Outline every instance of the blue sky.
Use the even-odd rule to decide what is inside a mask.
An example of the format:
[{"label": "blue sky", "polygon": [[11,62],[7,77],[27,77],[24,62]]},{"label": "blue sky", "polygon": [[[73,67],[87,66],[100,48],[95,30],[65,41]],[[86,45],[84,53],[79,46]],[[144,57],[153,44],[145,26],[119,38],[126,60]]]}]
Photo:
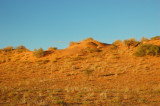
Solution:
[{"label": "blue sky", "polygon": [[143,36],[150,38],[154,36],[160,35],[160,0],[0,0],[0,49],[11,45],[15,47],[19,45],[24,45],[31,50],[42,47],[44,50],[51,46],[55,46],[60,49],[67,48],[69,41],[78,41],[84,39],[88,37],[92,37],[97,40],[103,42],[107,43],[111,43],[118,39],[122,40],[134,37],[138,40]]}]

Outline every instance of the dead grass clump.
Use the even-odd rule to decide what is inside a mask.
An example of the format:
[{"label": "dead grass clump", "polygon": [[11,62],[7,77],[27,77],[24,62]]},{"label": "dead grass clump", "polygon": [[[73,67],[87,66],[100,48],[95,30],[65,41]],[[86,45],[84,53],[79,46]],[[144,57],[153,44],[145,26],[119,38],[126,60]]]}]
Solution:
[{"label": "dead grass clump", "polygon": [[144,44],[140,46],[139,46],[137,50],[134,54],[136,56],[140,57],[148,55],[155,56],[156,56],[160,55],[160,47],[155,45],[149,44]]},{"label": "dead grass clump", "polygon": [[44,51],[41,47],[40,49],[36,50],[38,49],[34,49],[33,54],[33,56],[38,57],[36,58],[44,57]]},{"label": "dead grass clump", "polygon": [[127,39],[123,41],[125,45],[129,48],[130,46],[135,47],[139,45],[141,43],[133,38],[130,39]]},{"label": "dead grass clump", "polygon": [[7,47],[2,49],[3,51],[8,52],[13,51],[14,50],[13,46],[7,46]]},{"label": "dead grass clump", "polygon": [[152,37],[151,40],[159,40],[160,38],[160,36],[154,36],[156,37]]}]

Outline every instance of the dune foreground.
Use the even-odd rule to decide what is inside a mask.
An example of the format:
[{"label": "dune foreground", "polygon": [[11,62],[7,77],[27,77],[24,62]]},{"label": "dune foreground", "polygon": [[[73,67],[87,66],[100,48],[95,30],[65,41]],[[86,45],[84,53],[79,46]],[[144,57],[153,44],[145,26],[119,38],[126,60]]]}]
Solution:
[{"label": "dune foreground", "polygon": [[[159,65],[160,63],[160,59],[159,55],[153,56],[148,55],[139,57],[133,55],[139,46],[133,46],[131,45],[127,46],[123,43],[117,44],[107,44],[97,41],[93,39],[88,39],[78,42],[72,42],[68,48],[59,50],[46,50],[43,57],[35,57],[33,54],[34,51],[24,50],[26,51],[11,50],[13,51],[0,51],[0,105],[17,105],[21,106],[44,105],[46,106],[51,105],[56,105],[69,106],[74,105],[103,106],[159,106],[160,104],[160,69]],[[160,40],[148,40],[147,43],[148,44],[160,45]]]}]

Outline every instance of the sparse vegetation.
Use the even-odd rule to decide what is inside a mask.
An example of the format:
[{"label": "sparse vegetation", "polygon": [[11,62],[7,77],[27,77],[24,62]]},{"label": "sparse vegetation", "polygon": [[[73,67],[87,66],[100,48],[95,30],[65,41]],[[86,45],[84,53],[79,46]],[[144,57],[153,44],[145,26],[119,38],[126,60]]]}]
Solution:
[{"label": "sparse vegetation", "polygon": [[48,50],[57,50],[57,47],[49,47]]},{"label": "sparse vegetation", "polygon": [[82,51],[85,53],[92,53],[96,52],[100,52],[102,51],[97,48],[86,48]]},{"label": "sparse vegetation", "polygon": [[8,52],[13,51],[14,50],[13,46],[7,46],[7,47],[2,49],[3,51]]},{"label": "sparse vegetation", "polygon": [[88,69],[84,69],[86,70],[83,70],[88,77],[88,80],[94,70]]},{"label": "sparse vegetation", "polygon": [[69,46],[72,46],[78,44],[80,43],[78,42],[71,41],[69,44]]},{"label": "sparse vegetation", "polygon": [[27,48],[23,45],[20,45],[15,48],[17,49],[25,49]]},{"label": "sparse vegetation", "polygon": [[145,37],[142,37],[141,39],[141,43],[143,43],[147,41],[149,41],[149,39]]},{"label": "sparse vegetation", "polygon": [[16,51],[20,52],[29,51],[24,45],[20,45],[16,47]]},{"label": "sparse vegetation", "polygon": [[119,46],[118,45],[122,44],[122,41],[121,40],[117,40],[113,42],[113,45]]},{"label": "sparse vegetation", "polygon": [[136,56],[141,56],[139,57],[148,55],[155,56],[159,56],[160,54],[160,47],[155,45],[149,44],[142,44],[144,45],[140,45],[137,50],[134,54]]},{"label": "sparse vegetation", "polygon": [[156,37],[152,37],[151,40],[159,40],[160,38],[160,36],[154,36]]},{"label": "sparse vegetation", "polygon": [[135,47],[139,45],[141,43],[133,38],[130,39],[129,40],[127,39],[123,41],[125,45],[129,48],[132,46],[133,47]]},{"label": "sparse vegetation", "polygon": [[[59,105],[63,106],[67,105],[76,105],[101,106],[105,105],[110,106],[134,106],[138,105],[143,106],[143,105],[156,106],[160,106],[160,97],[159,99],[160,91],[159,76],[160,72],[159,63],[159,59],[160,51],[159,46],[153,45],[148,43],[158,44],[159,40],[154,41],[150,41],[145,44],[139,44],[137,48],[130,49],[126,49],[123,43],[118,46],[113,44],[114,45],[104,45],[95,41],[90,41],[94,43],[81,42],[75,47],[63,50],[51,51],[45,51],[41,48],[37,50],[19,53],[20,52],[16,52],[17,48],[10,51],[16,51],[14,52],[4,52],[3,49],[0,53],[0,105],[14,106],[21,105],[25,105],[32,106],[36,105],[41,106],[50,106]],[[140,56],[150,55],[152,56],[141,57],[136,57],[131,54],[135,52]],[[44,57],[42,58],[33,58],[33,56],[37,57]],[[98,45],[100,48],[97,49]]]},{"label": "sparse vegetation", "polygon": [[44,57],[44,51],[41,47],[40,49],[36,50],[38,49],[34,49],[33,54],[34,56],[38,58],[43,57]]}]

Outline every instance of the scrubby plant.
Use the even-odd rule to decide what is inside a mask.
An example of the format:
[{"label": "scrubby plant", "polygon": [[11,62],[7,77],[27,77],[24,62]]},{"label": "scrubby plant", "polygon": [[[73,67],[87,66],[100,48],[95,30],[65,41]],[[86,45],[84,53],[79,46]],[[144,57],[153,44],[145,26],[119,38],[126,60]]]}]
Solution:
[{"label": "scrubby plant", "polygon": [[8,47],[1,49],[6,52],[10,52],[10,51],[14,50],[13,46],[6,46]]},{"label": "scrubby plant", "polygon": [[129,38],[131,39],[127,39],[123,41],[125,45],[129,48],[130,46],[135,47],[139,45],[141,43],[133,38]]},{"label": "scrubby plant", "polygon": [[156,37],[152,37],[151,40],[159,40],[160,38],[160,36],[154,36]]},{"label": "scrubby plant", "polygon": [[24,45],[20,45],[16,47],[16,50],[19,52],[29,51],[28,50]]},{"label": "scrubby plant", "polygon": [[36,50],[38,49],[34,49],[33,54],[34,56],[38,58],[43,57],[44,57],[44,51],[41,47],[40,49]]},{"label": "scrubby plant", "polygon": [[25,49],[27,48],[23,45],[20,45],[15,48],[17,49]]},{"label": "scrubby plant", "polygon": [[112,43],[114,45],[119,45],[123,42],[121,40],[117,40]]},{"label": "scrubby plant", "polygon": [[69,44],[69,46],[72,46],[76,44],[79,44],[79,42],[77,42],[71,41]]},{"label": "scrubby plant", "polygon": [[143,45],[139,46],[137,50],[134,54],[136,56],[140,57],[148,55],[155,56],[159,56],[160,54],[160,47],[155,45],[149,44],[141,44]]},{"label": "scrubby plant", "polygon": [[48,50],[57,50],[57,47],[49,47]]}]

